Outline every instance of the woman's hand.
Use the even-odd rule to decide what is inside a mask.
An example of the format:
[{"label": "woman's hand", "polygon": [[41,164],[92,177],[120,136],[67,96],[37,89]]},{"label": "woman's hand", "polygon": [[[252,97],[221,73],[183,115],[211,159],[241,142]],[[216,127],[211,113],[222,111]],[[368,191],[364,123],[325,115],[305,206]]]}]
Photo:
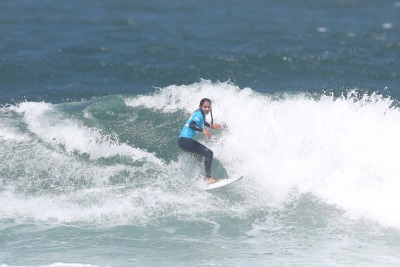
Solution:
[{"label": "woman's hand", "polygon": [[209,127],[213,129],[219,129],[223,127],[219,124],[214,124]]},{"label": "woman's hand", "polygon": [[203,133],[205,134],[208,139],[212,138],[211,137],[211,133],[209,132],[205,129],[203,129]]}]

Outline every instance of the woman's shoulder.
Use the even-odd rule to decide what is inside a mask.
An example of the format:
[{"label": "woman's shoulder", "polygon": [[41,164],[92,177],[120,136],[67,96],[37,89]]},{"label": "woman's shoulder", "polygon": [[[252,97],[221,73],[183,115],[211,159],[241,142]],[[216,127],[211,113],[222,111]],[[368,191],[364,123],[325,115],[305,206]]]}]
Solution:
[{"label": "woman's shoulder", "polygon": [[193,118],[197,118],[202,120],[203,118],[204,120],[204,117],[201,111],[200,110],[196,110],[193,114]]},{"label": "woman's shoulder", "polygon": [[201,109],[196,109],[198,110],[194,111],[193,115],[200,116],[202,116],[202,114],[200,110]]}]

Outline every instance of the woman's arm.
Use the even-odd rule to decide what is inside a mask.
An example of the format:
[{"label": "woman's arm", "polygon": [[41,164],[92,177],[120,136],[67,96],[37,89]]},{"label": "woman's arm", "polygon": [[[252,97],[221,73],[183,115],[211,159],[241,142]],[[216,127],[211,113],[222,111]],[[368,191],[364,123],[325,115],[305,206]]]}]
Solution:
[{"label": "woman's arm", "polygon": [[204,126],[209,127],[212,129],[217,129],[221,128],[221,125],[219,124],[214,124],[210,125],[208,122],[204,122]]},{"label": "woman's arm", "polygon": [[[211,133],[207,131],[207,130],[203,128],[203,129],[198,126],[195,121],[191,121],[189,125],[189,128],[195,131],[202,131],[206,136],[209,140],[211,137]],[[209,123],[205,122],[204,125],[213,129],[217,129],[221,128],[221,125],[217,124],[210,125]]]},{"label": "woman's arm", "polygon": [[200,131],[200,132],[204,130],[198,126],[195,121],[191,121],[189,125],[189,128],[195,131]]}]

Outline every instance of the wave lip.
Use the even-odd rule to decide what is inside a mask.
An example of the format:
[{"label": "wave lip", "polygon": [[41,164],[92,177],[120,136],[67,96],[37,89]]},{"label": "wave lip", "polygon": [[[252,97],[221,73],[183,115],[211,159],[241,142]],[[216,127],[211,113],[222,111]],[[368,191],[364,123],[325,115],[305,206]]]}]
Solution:
[{"label": "wave lip", "polygon": [[[16,205],[0,208],[4,216],[17,216],[39,220],[119,222],[134,221],[141,225],[170,216],[185,218],[202,216],[206,213],[232,217],[241,216],[245,217],[257,211],[267,211],[271,208],[281,209],[299,195],[311,194],[321,202],[342,210],[351,217],[372,219],[383,225],[400,228],[400,216],[396,205],[400,200],[398,194],[400,184],[398,180],[400,153],[400,114],[395,100],[375,94],[366,94],[354,89],[337,96],[323,92],[319,94],[295,93],[261,94],[249,88],[242,89],[231,83],[202,80],[194,84],[160,88],[152,95],[112,96],[86,103],[54,105],[47,103],[27,102],[8,108],[17,118],[1,115],[3,121],[7,117],[9,126],[0,131],[0,140],[6,149],[1,153],[8,160],[0,167],[2,196]],[[189,174],[183,171],[188,163],[183,160],[175,142],[183,123],[204,97],[212,98],[214,121],[223,125],[223,130],[214,132],[212,141],[198,139],[213,150],[217,165],[221,165],[229,177],[239,173],[245,176],[244,181],[230,189],[236,200],[224,194],[210,194],[202,191],[201,171],[191,167]],[[50,209],[39,208],[46,201]],[[62,206],[64,211],[57,211]]]},{"label": "wave lip", "polygon": [[396,177],[399,172],[400,148],[400,114],[396,104],[392,99],[375,94],[365,94],[356,89],[347,91],[339,97],[329,94],[312,95],[305,93],[275,94],[261,94],[248,88],[241,89],[230,83],[214,83],[204,80],[196,84],[165,87],[153,96],[144,96],[126,100],[126,105],[136,107],[140,106],[168,113],[181,110],[189,114],[195,109],[200,98],[207,97],[213,100],[214,120],[224,125],[224,131],[214,141],[208,144],[230,173],[240,172],[259,185],[272,197],[271,206],[288,200],[293,192],[303,193],[311,193],[325,202],[343,209],[353,216],[364,217],[378,221],[385,225],[400,227],[400,212],[397,212],[396,203],[400,200],[398,194],[400,183]]}]

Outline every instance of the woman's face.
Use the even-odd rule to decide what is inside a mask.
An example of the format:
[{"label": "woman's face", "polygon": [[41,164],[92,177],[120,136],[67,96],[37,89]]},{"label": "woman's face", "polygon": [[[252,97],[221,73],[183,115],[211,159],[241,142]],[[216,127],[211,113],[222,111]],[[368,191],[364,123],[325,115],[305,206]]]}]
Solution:
[{"label": "woman's face", "polygon": [[209,114],[209,113],[211,109],[211,103],[207,101],[205,101],[201,107],[200,107],[204,114],[207,114],[205,115]]}]

